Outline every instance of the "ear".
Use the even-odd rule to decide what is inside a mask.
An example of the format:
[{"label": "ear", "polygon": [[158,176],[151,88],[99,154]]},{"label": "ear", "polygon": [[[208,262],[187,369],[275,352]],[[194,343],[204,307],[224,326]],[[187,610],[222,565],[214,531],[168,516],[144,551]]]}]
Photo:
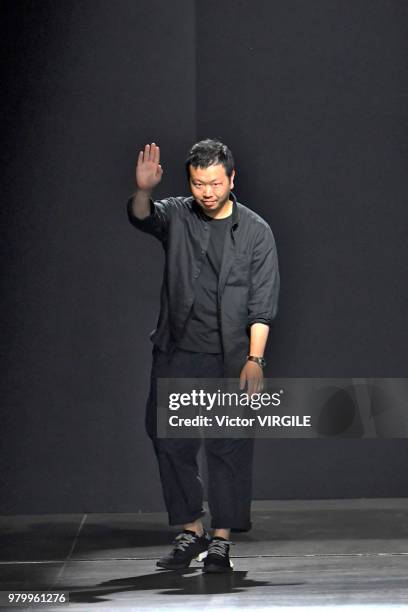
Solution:
[{"label": "ear", "polygon": [[230,188],[232,189],[234,186],[235,168],[232,172],[230,179]]}]

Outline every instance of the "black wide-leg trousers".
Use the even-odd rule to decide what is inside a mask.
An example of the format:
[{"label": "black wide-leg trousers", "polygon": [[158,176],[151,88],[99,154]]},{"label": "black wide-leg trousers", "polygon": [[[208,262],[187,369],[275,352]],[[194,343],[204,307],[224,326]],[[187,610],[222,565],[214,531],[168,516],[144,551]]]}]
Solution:
[{"label": "black wide-leg trousers", "polygon": [[223,378],[223,365],[222,354],[213,354],[188,351],[176,348],[171,355],[154,346],[149,395],[146,406],[145,424],[147,433],[152,440],[158,463],[162,488],[170,525],[180,525],[192,522],[204,516],[203,499],[203,485],[197,462],[197,455],[203,441],[208,468],[208,503],[211,515],[211,528],[229,528],[233,531],[247,531],[251,529],[250,511],[252,488],[252,470],[254,443],[254,438],[200,438],[194,439],[157,437],[157,378]]}]

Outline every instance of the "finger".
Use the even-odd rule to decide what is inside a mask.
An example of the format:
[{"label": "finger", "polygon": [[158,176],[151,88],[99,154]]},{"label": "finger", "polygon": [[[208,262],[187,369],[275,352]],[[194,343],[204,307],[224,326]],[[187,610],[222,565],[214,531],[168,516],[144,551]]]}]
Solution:
[{"label": "finger", "polygon": [[254,391],[255,393],[259,393],[260,389],[260,385],[261,383],[260,378],[256,378],[254,382]]},{"label": "finger", "polygon": [[147,162],[149,160],[150,150],[150,145],[148,144],[145,145],[144,154],[144,162]]},{"label": "finger", "polygon": [[159,146],[156,145],[155,147],[154,156],[154,162],[158,164],[159,164],[160,158],[160,151]]},{"label": "finger", "polygon": [[240,390],[243,390],[245,388],[245,384],[246,380],[245,374],[244,374],[240,376]]},{"label": "finger", "polygon": [[151,143],[149,146],[149,150],[148,161],[152,161],[154,149],[154,143]]},{"label": "finger", "polygon": [[153,141],[150,146],[150,158],[149,156],[150,161],[154,162],[155,160],[156,149],[156,145]]},{"label": "finger", "polygon": [[256,393],[259,393],[261,388],[261,380],[259,377],[256,381]]},{"label": "finger", "polygon": [[142,149],[139,153],[137,162],[138,164],[142,163],[143,159],[143,156],[144,154]]}]

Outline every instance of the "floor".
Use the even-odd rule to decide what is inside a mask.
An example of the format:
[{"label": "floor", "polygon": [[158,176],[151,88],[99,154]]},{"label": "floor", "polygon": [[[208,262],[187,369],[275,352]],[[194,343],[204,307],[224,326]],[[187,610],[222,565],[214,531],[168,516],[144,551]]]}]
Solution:
[{"label": "floor", "polygon": [[[172,572],[155,568],[156,559],[169,549],[169,545],[178,529],[168,527],[165,513],[147,514],[25,515],[0,517],[0,586],[2,602],[6,601],[7,591],[28,591],[69,592],[70,606],[50,604],[25,606],[24,609],[85,611],[94,610],[177,611],[255,610],[316,611],[337,608],[343,611],[408,610],[408,499],[364,499],[360,500],[254,501],[252,510],[253,530],[244,534],[233,534],[231,553],[235,572],[231,575],[203,575],[197,561],[185,571]],[[1,603],[0,610],[16,610],[17,606]]]}]

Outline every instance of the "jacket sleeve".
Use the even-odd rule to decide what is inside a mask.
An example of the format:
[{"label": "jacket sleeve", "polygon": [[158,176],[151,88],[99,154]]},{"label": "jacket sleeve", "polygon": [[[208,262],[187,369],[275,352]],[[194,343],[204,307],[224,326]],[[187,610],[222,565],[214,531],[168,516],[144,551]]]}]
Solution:
[{"label": "jacket sleeve", "polygon": [[254,323],[259,322],[271,325],[272,321],[276,316],[278,308],[278,302],[280,283],[276,246],[272,231],[268,225],[264,225],[256,241],[251,262],[250,277],[250,289],[248,305],[248,321],[247,330]]},{"label": "jacket sleeve", "polygon": [[168,229],[172,205],[170,199],[166,199],[154,201],[151,197],[150,200],[150,212],[148,216],[142,219],[140,219],[133,214],[132,207],[132,203],[133,195],[128,199],[127,206],[127,212],[130,223],[137,228],[156,237],[158,239],[163,242],[167,239]]}]

